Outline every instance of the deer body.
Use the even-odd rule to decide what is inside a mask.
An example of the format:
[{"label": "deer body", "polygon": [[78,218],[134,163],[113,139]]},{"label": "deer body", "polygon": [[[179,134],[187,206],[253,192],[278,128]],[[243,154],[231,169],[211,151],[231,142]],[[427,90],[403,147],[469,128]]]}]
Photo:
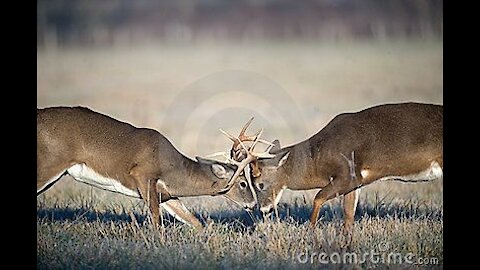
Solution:
[{"label": "deer body", "polygon": [[82,107],[55,107],[37,110],[37,195],[45,191],[65,174],[69,174],[76,180],[103,189],[142,199],[147,202],[152,213],[153,222],[158,224],[160,202],[172,214],[182,220],[186,219],[196,227],[200,227],[201,223],[178,201],[178,197],[206,195],[217,195],[225,186],[236,170],[235,166],[212,161],[197,162],[184,156],[160,133],[152,129],[136,127]]},{"label": "deer body", "polygon": [[321,189],[315,197],[310,222],[315,225],[322,203],[339,195],[344,195],[345,226],[349,228],[353,225],[353,217],[358,199],[358,188],[380,180],[398,180],[406,182],[428,181],[442,177],[443,161],[443,107],[439,105],[413,103],[389,104],[372,107],[355,113],[346,113],[338,115],[316,134],[302,142],[282,149],[276,140],[277,149],[270,151],[277,157],[268,159],[259,159],[256,164],[261,174],[253,179],[261,210],[268,213],[279,200],[282,192],[285,188],[296,190]]}]

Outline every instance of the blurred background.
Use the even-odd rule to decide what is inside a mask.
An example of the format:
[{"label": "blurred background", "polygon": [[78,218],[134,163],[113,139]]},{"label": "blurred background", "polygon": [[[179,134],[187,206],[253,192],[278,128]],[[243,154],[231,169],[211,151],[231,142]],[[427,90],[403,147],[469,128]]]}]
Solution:
[{"label": "blurred background", "polygon": [[[355,111],[382,103],[412,101],[443,104],[443,0],[340,0],[280,1],[224,0],[138,1],[116,0],[92,1],[67,0],[39,0],[37,4],[37,106],[41,108],[51,106],[85,106],[136,126],[158,129],[182,152],[190,157],[228,150],[231,146],[217,129],[222,128],[232,133],[238,133],[241,127],[251,116],[255,117],[250,132],[264,127],[264,138],[270,140],[277,138],[286,146],[306,139],[317,132],[339,113]],[[55,186],[78,185],[70,180]]]}]

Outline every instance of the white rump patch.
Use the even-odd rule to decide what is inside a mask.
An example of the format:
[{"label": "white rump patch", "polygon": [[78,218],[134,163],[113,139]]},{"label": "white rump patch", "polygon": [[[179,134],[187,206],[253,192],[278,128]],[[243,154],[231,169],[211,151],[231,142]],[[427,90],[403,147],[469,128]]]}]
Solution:
[{"label": "white rump patch", "polygon": [[101,189],[118,193],[137,198],[140,198],[138,192],[130,189],[121,184],[121,182],[117,180],[103,176],[93,170],[82,163],[83,164],[77,164],[71,167],[67,170],[68,174],[72,176],[76,180],[80,182],[88,184]]},{"label": "white rump patch", "polygon": [[416,174],[412,174],[403,176],[388,176],[378,179],[380,181],[385,181],[392,180],[406,182],[416,182],[429,181],[441,178],[443,177],[443,171],[440,165],[436,161],[432,161],[432,162],[429,168]]},{"label": "white rump patch", "polygon": [[64,171],[60,173],[49,180],[48,181],[48,182],[38,189],[37,190],[37,195],[43,191],[44,191],[44,189],[54,182],[58,180],[65,172],[66,171]]},{"label": "white rump patch", "polygon": [[365,169],[363,169],[363,171],[362,169],[360,173],[362,177],[362,178],[366,178],[369,174],[369,170]]}]

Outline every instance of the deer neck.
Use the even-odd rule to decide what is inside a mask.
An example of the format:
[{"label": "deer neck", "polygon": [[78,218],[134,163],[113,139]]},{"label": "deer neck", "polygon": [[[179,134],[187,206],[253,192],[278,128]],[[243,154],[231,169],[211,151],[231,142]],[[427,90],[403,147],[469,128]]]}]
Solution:
[{"label": "deer neck", "polygon": [[285,164],[280,168],[284,167],[279,172],[281,173],[280,177],[284,177],[287,181],[286,185],[289,189],[296,190],[304,190],[324,187],[326,184],[326,180],[319,177],[318,166],[316,165],[318,162],[318,151],[314,150],[322,148],[318,145],[312,147],[310,139],[287,148],[290,152],[289,157]]},{"label": "deer neck", "polygon": [[212,172],[209,165],[200,163],[193,160],[180,154],[175,163],[173,163],[162,170],[162,173],[158,181],[157,186],[164,189],[173,197],[184,197],[193,196],[210,195],[215,194],[215,191],[222,189],[226,184],[226,180],[223,187],[220,178],[217,183]]}]

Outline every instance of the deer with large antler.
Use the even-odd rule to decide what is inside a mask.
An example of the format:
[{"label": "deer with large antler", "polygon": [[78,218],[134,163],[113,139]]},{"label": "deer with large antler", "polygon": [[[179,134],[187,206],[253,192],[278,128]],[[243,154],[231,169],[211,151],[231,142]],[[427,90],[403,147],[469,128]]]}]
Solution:
[{"label": "deer with large antler", "polygon": [[[263,129],[259,130],[255,135],[250,136],[245,134],[246,130],[250,125],[254,118],[252,117],[242,128],[238,137],[234,137],[224,130],[220,129],[220,131],[230,139],[234,143],[229,153],[225,152],[217,152],[206,157],[223,156],[226,162],[238,166],[238,168],[244,168],[243,173],[244,177],[238,181],[238,187],[232,189],[230,185],[225,188],[232,190],[227,198],[228,198],[240,205],[244,207],[245,210],[252,211],[257,203],[256,197],[256,193],[252,185],[250,176],[251,174],[256,175],[257,170],[256,163],[258,158],[270,158],[275,156],[267,152],[273,144],[260,138],[263,131]],[[254,152],[253,150],[258,143],[262,143],[270,146],[263,152]],[[247,145],[249,141],[252,145]],[[252,173],[249,172],[253,169]]]},{"label": "deer with large antler", "polygon": [[[246,184],[242,173],[249,160],[234,165],[197,157],[197,161],[184,156],[161,134],[156,130],[136,127],[83,107],[51,107],[53,108],[37,109],[37,196],[47,190],[63,176],[68,174],[78,181],[103,189],[142,199],[148,204],[154,224],[159,225],[159,204],[177,219],[198,228],[203,225],[191,214],[179,200],[178,197],[208,195],[224,195],[233,200],[239,198],[244,201],[251,201],[251,194],[240,188]],[[234,188],[235,183],[241,183]]]},{"label": "deer with large antler", "polygon": [[[315,225],[322,205],[327,201],[339,195],[344,195],[344,221],[345,231],[350,237],[360,188],[379,180],[394,180],[406,182],[417,182],[434,180],[443,177],[443,106],[439,105],[412,103],[400,103],[375,106],[355,113],[344,113],[337,116],[316,134],[304,141],[282,149],[278,140],[274,140],[274,145],[269,151],[269,156],[257,157],[246,147],[242,156],[231,155],[251,162],[253,178],[251,182],[262,212],[269,213],[279,201],[283,192],[286,188],[297,190],[322,189],[316,194],[313,204],[313,208],[310,218],[311,225]],[[233,140],[233,136],[227,135]],[[238,142],[242,138],[236,138]]]}]

